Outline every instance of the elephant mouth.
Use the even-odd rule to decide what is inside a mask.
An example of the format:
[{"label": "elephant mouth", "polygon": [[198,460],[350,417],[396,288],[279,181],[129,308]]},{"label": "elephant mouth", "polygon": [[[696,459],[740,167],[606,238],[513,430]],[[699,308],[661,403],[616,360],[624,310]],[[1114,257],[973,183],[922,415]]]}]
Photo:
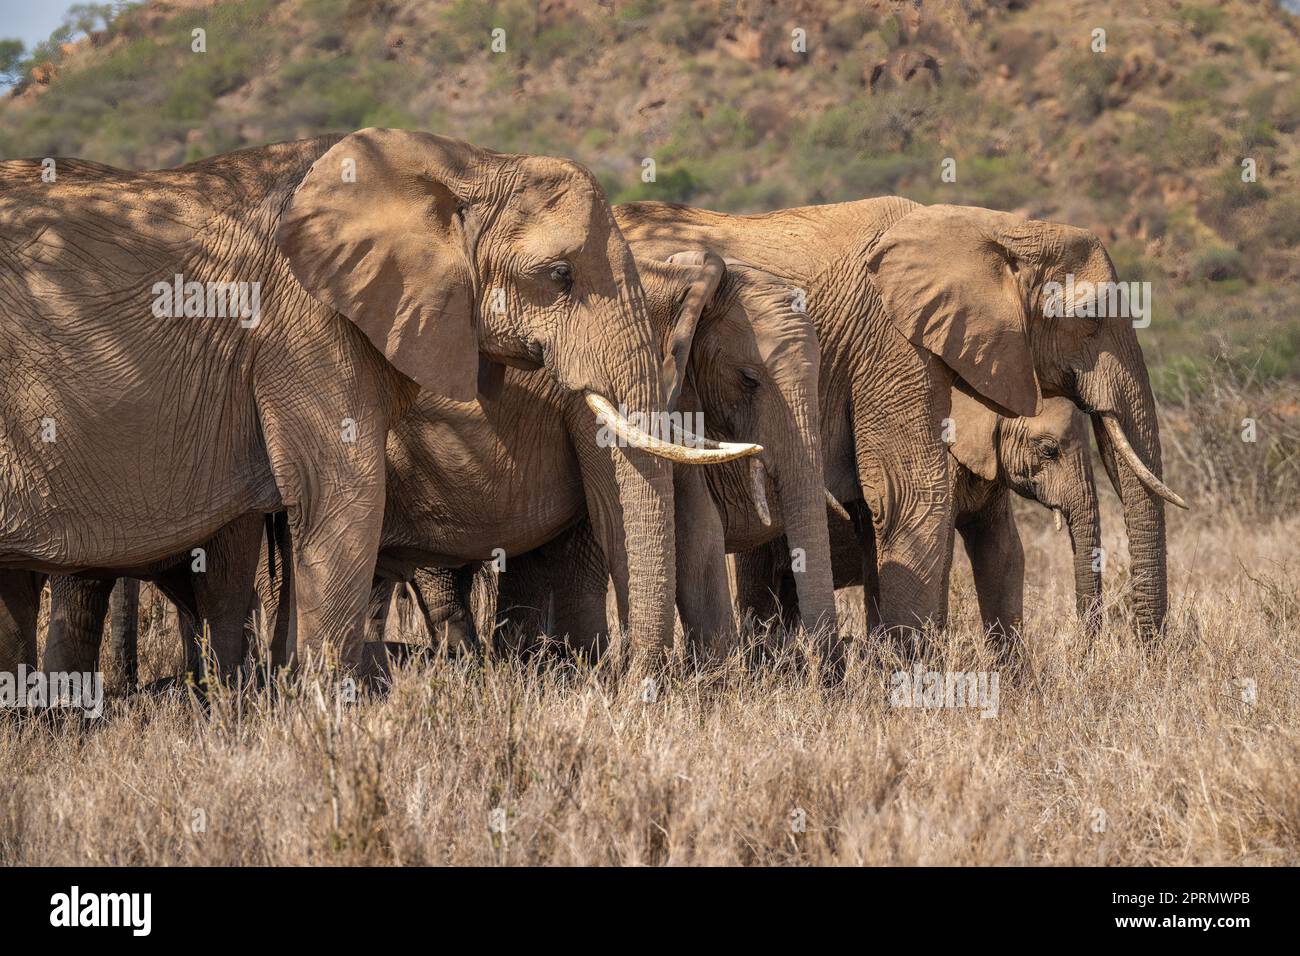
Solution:
[{"label": "elephant mouth", "polygon": [[595,413],[598,425],[607,428],[620,445],[639,449],[656,456],[679,464],[718,464],[760,454],[763,450],[759,444],[718,442],[695,435],[675,425],[671,426],[671,434],[684,444],[676,444],[655,436],[629,421],[608,399],[593,391],[585,391],[584,398],[587,406]]}]

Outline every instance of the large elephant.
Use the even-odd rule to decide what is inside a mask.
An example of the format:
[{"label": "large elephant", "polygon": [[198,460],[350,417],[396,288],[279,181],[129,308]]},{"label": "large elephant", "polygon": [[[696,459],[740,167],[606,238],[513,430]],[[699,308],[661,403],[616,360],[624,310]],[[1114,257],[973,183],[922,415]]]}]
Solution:
[{"label": "large elephant", "polygon": [[[719,658],[735,645],[736,633],[725,556],[781,537],[798,556],[801,572],[794,578],[802,624],[818,635],[828,665],[838,667],[842,657],[824,532],[826,503],[817,414],[819,351],[813,326],[782,283],[759,271],[733,263],[714,300],[716,319],[707,314],[694,337],[681,408],[700,411],[726,435],[737,435],[762,444],[763,457],[708,469],[678,468],[674,472],[677,542],[677,600],[683,628],[699,658]],[[582,649],[605,630],[608,572],[601,549],[585,522],[563,535],[512,561],[508,572],[498,576],[498,620],[511,637],[530,642],[539,634],[562,638]],[[463,601],[458,602],[446,575],[428,585],[442,600],[421,594],[422,604],[434,610],[432,620],[471,620]],[[639,259],[648,294],[654,285],[654,267]]]},{"label": "large elephant", "polygon": [[[545,369],[556,387],[595,404],[655,413],[664,407],[660,355],[631,253],[592,174],[571,161],[496,153],[432,134],[371,128],[360,132],[239,151],[172,170],[132,173],[77,159],[0,163],[0,387],[5,411],[0,439],[0,567],[60,572],[131,571],[188,550],[240,515],[286,510],[292,534],[295,625],[315,650],[329,646],[346,665],[357,662],[382,523],[387,432],[418,393],[445,402],[472,402],[482,369],[490,391],[500,363]],[[634,641],[654,650],[672,638],[672,470],[655,453],[665,448],[630,426],[623,428],[625,450],[594,450],[602,497],[622,522],[630,562],[619,578]],[[12,634],[0,650],[0,669],[11,667],[31,642]],[[234,643],[214,650],[227,663],[239,656]]]},{"label": "large elephant", "polygon": [[[817,345],[806,316],[792,309],[783,286],[764,273],[694,252],[663,262],[637,260],[650,314],[666,356],[665,389],[687,423],[699,420],[712,439],[756,441],[763,451],[752,459],[704,468],[686,463],[674,468],[675,503],[692,517],[674,525],[679,566],[689,566],[691,589],[677,588],[678,602],[688,632],[710,650],[726,643],[732,630],[722,526],[745,528],[749,546],[784,531],[808,554],[809,571],[799,586],[806,614],[835,632],[834,604],[815,412]],[[611,574],[617,583],[631,557],[616,534],[615,503],[601,492],[600,470],[606,467],[588,416],[541,375],[509,372],[500,402],[483,410],[422,397],[396,427],[389,448],[390,494],[379,564],[382,578],[420,583],[419,568],[453,567],[505,555],[508,579],[513,558],[555,539],[585,516],[590,524],[604,579]],[[572,631],[585,650],[597,655],[607,640],[602,589],[599,613]],[[452,447],[459,467],[436,472],[428,466]],[[444,602],[429,599],[429,609],[445,611]],[[371,606],[385,607],[381,596]]]},{"label": "large elephant", "polygon": [[[808,554],[809,571],[798,583],[802,607],[828,636],[836,630],[818,431],[815,426],[817,345],[806,315],[793,310],[782,284],[755,270],[697,252],[637,265],[651,322],[665,354],[664,389],[683,413],[675,424],[693,425],[716,439],[761,438],[761,453],[747,460],[707,466],[683,464],[674,468],[675,504],[690,515],[675,527],[679,605],[695,652],[705,657],[734,638],[722,525],[735,530],[740,544],[750,547],[783,532]],[[563,536],[577,521],[592,530],[590,560],[599,564],[599,609],[569,628],[582,650],[596,656],[608,643],[604,596],[612,567],[616,583],[639,558],[628,547],[658,547],[657,542],[624,541],[622,503],[609,489],[610,457],[601,446],[611,429],[597,429],[582,398],[567,394],[543,373],[509,369],[497,400],[483,405],[455,403],[423,391],[392,431],[388,444],[387,505],[370,614],[383,619],[394,582],[411,582],[431,624],[451,623],[461,639],[472,640],[464,591],[452,602],[454,576],[426,571],[504,558],[507,580],[513,580],[516,557]],[[258,585],[274,625],[273,658],[285,660],[293,641],[274,605],[296,563],[289,563],[274,577],[264,565]],[[295,548],[292,529],[279,527],[277,551]],[[576,586],[585,577],[576,566],[564,568]],[[102,612],[88,639],[97,643],[102,626]],[[733,454],[725,449],[706,448],[715,458]],[[618,588],[622,620],[630,610]]]},{"label": "large elephant", "polygon": [[954,520],[943,431],[953,385],[966,390],[996,410],[1014,416],[1039,414],[1042,397],[1063,396],[1091,415],[1105,464],[1122,500],[1130,545],[1139,627],[1146,635],[1162,628],[1167,609],[1164,500],[1186,507],[1160,480],[1161,456],[1155,404],[1134,323],[1115,309],[1116,272],[1099,238],[1084,229],[974,207],[924,206],[901,198],[887,197],[750,216],[731,215],[664,203],[634,203],[616,207],[615,215],[637,254],[660,255],[685,245],[705,246],[780,276],[805,302],[818,334],[822,358],[820,408],[827,487],[842,502],[865,501],[871,512],[878,552],[882,623],[889,626],[944,620]]}]

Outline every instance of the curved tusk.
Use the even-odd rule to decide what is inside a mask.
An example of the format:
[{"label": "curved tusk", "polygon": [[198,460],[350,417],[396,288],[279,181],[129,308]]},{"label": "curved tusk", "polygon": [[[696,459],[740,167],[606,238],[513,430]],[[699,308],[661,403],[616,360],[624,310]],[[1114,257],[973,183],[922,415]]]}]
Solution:
[{"label": "curved tusk", "polygon": [[1058,533],[1062,531],[1064,524],[1062,512],[1058,509],[1053,509],[1054,530]]},{"label": "curved tusk", "polygon": [[1122,456],[1141,482],[1151,491],[1172,504],[1184,509],[1188,508],[1186,502],[1169,488],[1146,467],[1129,443],[1119,422],[1110,413],[1103,413],[1101,417],[1108,436],[1118,453]]},{"label": "curved tusk", "polygon": [[717,448],[690,448],[670,443],[649,434],[627,421],[606,398],[588,390],[584,395],[585,402],[596,415],[599,424],[605,425],[626,446],[640,449],[670,461],[686,464],[718,464],[761,453],[762,447],[754,444],[717,442]]},{"label": "curved tusk", "polygon": [[844,520],[848,521],[852,520],[848,512],[840,503],[828,489],[824,489],[825,497],[828,505],[834,513]]},{"label": "curved tusk", "polygon": [[702,436],[697,435],[687,430],[674,422],[670,423],[670,431],[673,442],[689,448],[718,449],[724,447],[724,443]]},{"label": "curved tusk", "polygon": [[750,466],[751,482],[751,492],[758,515],[764,527],[771,527],[771,517],[766,494],[766,474],[761,459],[752,457]]}]

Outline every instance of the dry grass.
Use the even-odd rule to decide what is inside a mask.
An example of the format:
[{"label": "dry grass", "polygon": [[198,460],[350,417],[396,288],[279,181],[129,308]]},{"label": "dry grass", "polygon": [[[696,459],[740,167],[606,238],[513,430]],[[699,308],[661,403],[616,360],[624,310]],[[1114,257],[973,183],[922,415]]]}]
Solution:
[{"label": "dry grass", "polygon": [[[402,669],[388,698],[341,707],[309,685],[274,700],[256,693],[223,695],[206,712],[182,694],[113,700],[107,719],[83,728],[74,721],[0,720],[0,864],[528,864],[1132,864],[1300,862],[1300,816],[1297,666],[1300,656],[1295,519],[1260,526],[1171,519],[1171,629],[1159,648],[1138,647],[1123,633],[1123,593],[1115,593],[1108,630],[1091,645],[1071,621],[1067,543],[1052,533],[1045,512],[1024,510],[1022,524],[1030,570],[1028,664],[1021,675],[1002,673],[999,715],[984,720],[971,710],[895,709],[889,704],[889,652],[880,647],[855,662],[845,687],[827,692],[791,667],[687,676],[667,681],[654,702],[644,702],[640,680],[550,666],[436,660]],[[969,572],[960,558],[953,581],[956,625],[929,657],[935,669],[993,670],[993,659],[976,632]],[[171,667],[172,638],[156,628],[143,651],[156,667]],[[1106,545],[1118,549],[1122,523],[1108,511]],[[1254,680],[1256,703],[1242,701],[1241,679]],[[492,810],[504,809],[505,832],[492,832]],[[807,815],[804,833],[791,828],[796,808]]]},{"label": "dry grass", "polygon": [[[185,692],[112,699],[105,721],[0,719],[0,863],[265,864],[319,863],[614,864],[1135,864],[1300,862],[1300,736],[1300,564],[1294,508],[1295,408],[1289,390],[1261,398],[1219,381],[1211,401],[1190,398],[1170,416],[1171,478],[1199,509],[1170,515],[1171,627],[1158,646],[1139,646],[1129,636],[1122,523],[1113,497],[1104,498],[1108,623],[1097,641],[1087,640],[1072,619],[1068,545],[1039,508],[1019,508],[1028,566],[1028,645],[1023,668],[1000,673],[998,716],[984,719],[971,709],[901,709],[890,706],[890,674],[907,665],[861,635],[861,606],[842,593],[842,617],[860,638],[846,685],[825,691],[790,661],[749,671],[736,660],[713,674],[681,672],[646,701],[641,678],[556,665],[436,660],[407,665],[387,697],[344,706],[309,680],[278,694],[222,692],[206,710]],[[992,672],[998,666],[980,634],[969,570],[959,550],[953,584],[953,626],[928,652],[927,669]],[[146,607],[142,649],[146,679],[177,669],[177,638],[159,606]],[[1255,446],[1239,442],[1239,417],[1257,410],[1264,427]],[[1188,447],[1213,449],[1212,456],[1186,456]]]}]

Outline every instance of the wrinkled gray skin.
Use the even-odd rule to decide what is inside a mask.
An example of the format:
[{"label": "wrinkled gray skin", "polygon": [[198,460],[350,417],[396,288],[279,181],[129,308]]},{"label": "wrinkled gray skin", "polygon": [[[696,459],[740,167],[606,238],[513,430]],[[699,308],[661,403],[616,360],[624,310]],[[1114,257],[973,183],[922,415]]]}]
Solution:
[{"label": "wrinkled gray skin", "polygon": [[[1047,399],[1042,414],[1032,418],[1008,418],[992,413],[973,400],[955,397],[953,411],[955,439],[950,448],[956,462],[954,496],[955,525],[970,559],[983,627],[1005,647],[1015,640],[1023,619],[1024,557],[1009,498],[1011,491],[1059,513],[1071,539],[1077,612],[1089,631],[1096,628],[1101,589],[1101,571],[1094,569],[1094,550],[1100,547],[1100,525],[1086,418],[1065,399]],[[876,588],[852,521],[831,514],[829,519],[836,587],[864,585],[864,604],[871,619]]]},{"label": "wrinkled gray skin", "polygon": [[[706,265],[638,261],[651,315],[666,353],[686,369],[677,410],[701,413],[708,438],[758,442],[771,523],[763,526],[751,492],[752,459],[706,467],[680,464],[673,469],[677,514],[690,514],[677,528],[677,602],[694,651],[707,657],[725,648],[735,637],[726,578],[725,548],[758,544],[782,532],[787,511],[799,518],[791,533],[813,555],[802,592],[808,607],[833,630],[834,612],[817,431],[811,427],[811,396],[816,395],[817,346],[805,316],[792,311],[782,288],[761,272],[732,264],[698,308],[698,318],[683,317],[708,282]],[[420,406],[400,423],[389,446],[391,497],[379,565],[384,578],[414,582],[421,595],[419,568],[455,566],[491,557],[495,547],[507,554],[507,573],[517,557],[557,538],[586,514],[594,547],[583,559],[600,580],[599,613],[575,611],[562,630],[582,651],[599,655],[608,641],[604,602],[606,580],[618,577],[617,560],[609,561],[607,501],[589,493],[592,433],[540,376],[509,374],[491,429],[449,417],[446,409]],[[468,467],[434,475],[424,462],[436,444],[454,440],[466,453],[455,457]],[[424,602],[435,623],[465,614],[432,597]],[[468,468],[478,461],[497,463],[493,468]],[[382,597],[374,598],[371,609],[387,606]]]},{"label": "wrinkled gray skin", "polygon": [[[1091,416],[1104,463],[1122,501],[1132,563],[1138,631],[1147,636],[1163,628],[1167,607],[1164,500],[1182,502],[1160,482],[1161,454],[1155,403],[1132,319],[1097,307],[1098,299],[1084,290],[1118,278],[1100,239],[1086,230],[973,207],[923,206],[901,198],[887,197],[741,217],[666,203],[634,203],[616,207],[615,215],[637,254],[660,255],[684,245],[704,246],[777,275],[804,293],[821,349],[819,410],[827,488],[845,506],[863,502],[870,512],[877,554],[881,621],[890,628],[944,622],[954,518],[949,461],[942,435],[953,385],[960,383],[992,408],[1013,415],[1036,415],[1042,397],[1063,396]],[[1051,282],[1065,284],[1072,275],[1079,293],[1054,316]]]},{"label": "wrinkled gray skin", "polygon": [[[816,629],[831,668],[839,667],[843,649],[836,633],[834,598],[827,571],[829,557],[822,536],[826,512],[816,417],[818,346],[806,313],[795,311],[785,284],[763,277],[767,309],[733,309],[725,321],[702,321],[696,336],[681,408],[703,410],[707,421],[723,420],[723,431],[763,445],[762,495],[756,494],[749,462],[741,461],[709,469],[675,468],[678,607],[685,632],[704,640],[691,646],[699,658],[716,658],[729,651],[737,639],[724,554],[746,550],[779,538],[806,556],[806,570],[795,578],[800,618],[789,623]],[[513,635],[561,637],[580,647],[605,628],[607,575],[599,548],[586,523],[512,562],[498,578],[497,620]],[[442,616],[458,621],[467,612],[461,608],[440,611]],[[451,587],[444,582],[437,586],[445,596]],[[755,278],[761,274],[747,268],[742,273]]]},{"label": "wrinkled gray skin", "polygon": [[[1019,637],[1023,613],[1024,558],[1009,498],[1012,491],[1059,513],[1071,537],[1077,613],[1090,632],[1097,627],[1102,573],[1094,568],[1094,550],[1100,547],[1099,515],[1086,418],[1066,399],[1045,399],[1042,414],[1028,419],[998,416],[979,403],[956,392],[951,413],[955,526],[970,559],[984,629],[1006,652]],[[535,635],[561,635],[587,628],[605,616],[606,578],[587,526],[581,524],[555,540],[511,562],[508,573],[498,576],[497,622],[513,625],[498,632],[498,641],[528,641]],[[861,541],[874,542],[869,516],[859,502],[849,518],[827,509],[835,588],[863,586],[869,628],[879,624],[877,566],[871,551],[864,552]],[[779,617],[787,627],[797,626],[797,575],[790,573],[786,542],[779,538],[745,556],[768,561],[771,576],[764,586],[738,596],[739,609],[752,611],[760,621]],[[421,602],[438,609],[430,624],[442,624],[450,642],[471,643],[475,622],[468,596],[471,571],[431,571],[418,586]],[[685,524],[679,492],[677,526]]]},{"label": "wrinkled gray skin", "polygon": [[206,626],[212,649],[230,643],[243,649],[255,596],[254,579],[265,538],[265,522],[262,515],[244,515],[206,542],[179,561],[166,561],[138,578],[115,578],[112,574],[50,576],[50,619],[42,668],[47,671],[85,671],[98,669],[104,620],[112,601],[112,639],[114,654],[123,662],[128,686],[135,687],[138,678],[136,613],[141,579],[152,582],[180,610],[187,671],[198,676],[203,662],[195,635]]},{"label": "wrinkled gray skin", "polygon": [[[664,407],[660,357],[631,255],[594,176],[567,160],[499,154],[429,134],[367,129],[355,134],[244,150],[168,171],[132,173],[78,160],[57,160],[57,182],[45,183],[40,160],[0,163],[0,543],[0,671],[34,656],[34,602],[27,572],[140,574],[199,545],[240,515],[286,510],[293,539],[294,620],[310,648],[350,666],[357,663],[382,523],[387,432],[417,393],[471,401],[481,360],[541,367],[571,397],[590,390],[630,409],[653,412]],[[671,641],[673,544],[671,467],[641,450],[588,452],[593,491],[623,538],[616,577],[634,641],[652,652]],[[177,274],[197,282],[260,282],[260,314],[250,327],[234,319],[157,316],[158,288]],[[214,650],[224,668],[240,658],[232,630]]]},{"label": "wrinkled gray skin", "polygon": [[[637,262],[649,314],[665,355],[666,393],[680,377],[679,411],[702,413],[705,432],[710,438],[755,440],[765,448],[759,458],[718,465],[675,465],[676,507],[690,515],[676,526],[677,602],[695,654],[705,658],[725,651],[735,638],[724,549],[754,546],[784,532],[810,553],[810,573],[801,578],[800,599],[832,633],[835,621],[820,453],[811,404],[816,393],[817,345],[805,315],[792,311],[783,287],[756,270],[697,255],[673,262]],[[388,443],[388,497],[376,583],[367,612],[378,637],[394,582],[410,582],[433,633],[450,632],[453,644],[474,642],[467,590],[473,571],[457,576],[436,570],[481,562],[500,548],[510,570],[521,556],[566,535],[577,522],[586,530],[585,578],[599,591],[598,610],[576,603],[561,629],[582,652],[597,656],[608,644],[605,604],[607,580],[627,574],[620,500],[608,491],[610,458],[582,400],[564,393],[543,373],[508,369],[499,398],[484,405],[453,403],[422,392],[394,429]],[[288,658],[292,639],[275,607],[295,567],[284,561],[279,581],[271,579],[264,562],[257,582],[269,620],[274,622],[273,657],[277,663]],[[760,462],[771,522],[764,525],[751,492],[753,461]],[[292,550],[292,532],[280,522],[278,551]],[[626,623],[629,608],[620,600],[620,618]]]}]

